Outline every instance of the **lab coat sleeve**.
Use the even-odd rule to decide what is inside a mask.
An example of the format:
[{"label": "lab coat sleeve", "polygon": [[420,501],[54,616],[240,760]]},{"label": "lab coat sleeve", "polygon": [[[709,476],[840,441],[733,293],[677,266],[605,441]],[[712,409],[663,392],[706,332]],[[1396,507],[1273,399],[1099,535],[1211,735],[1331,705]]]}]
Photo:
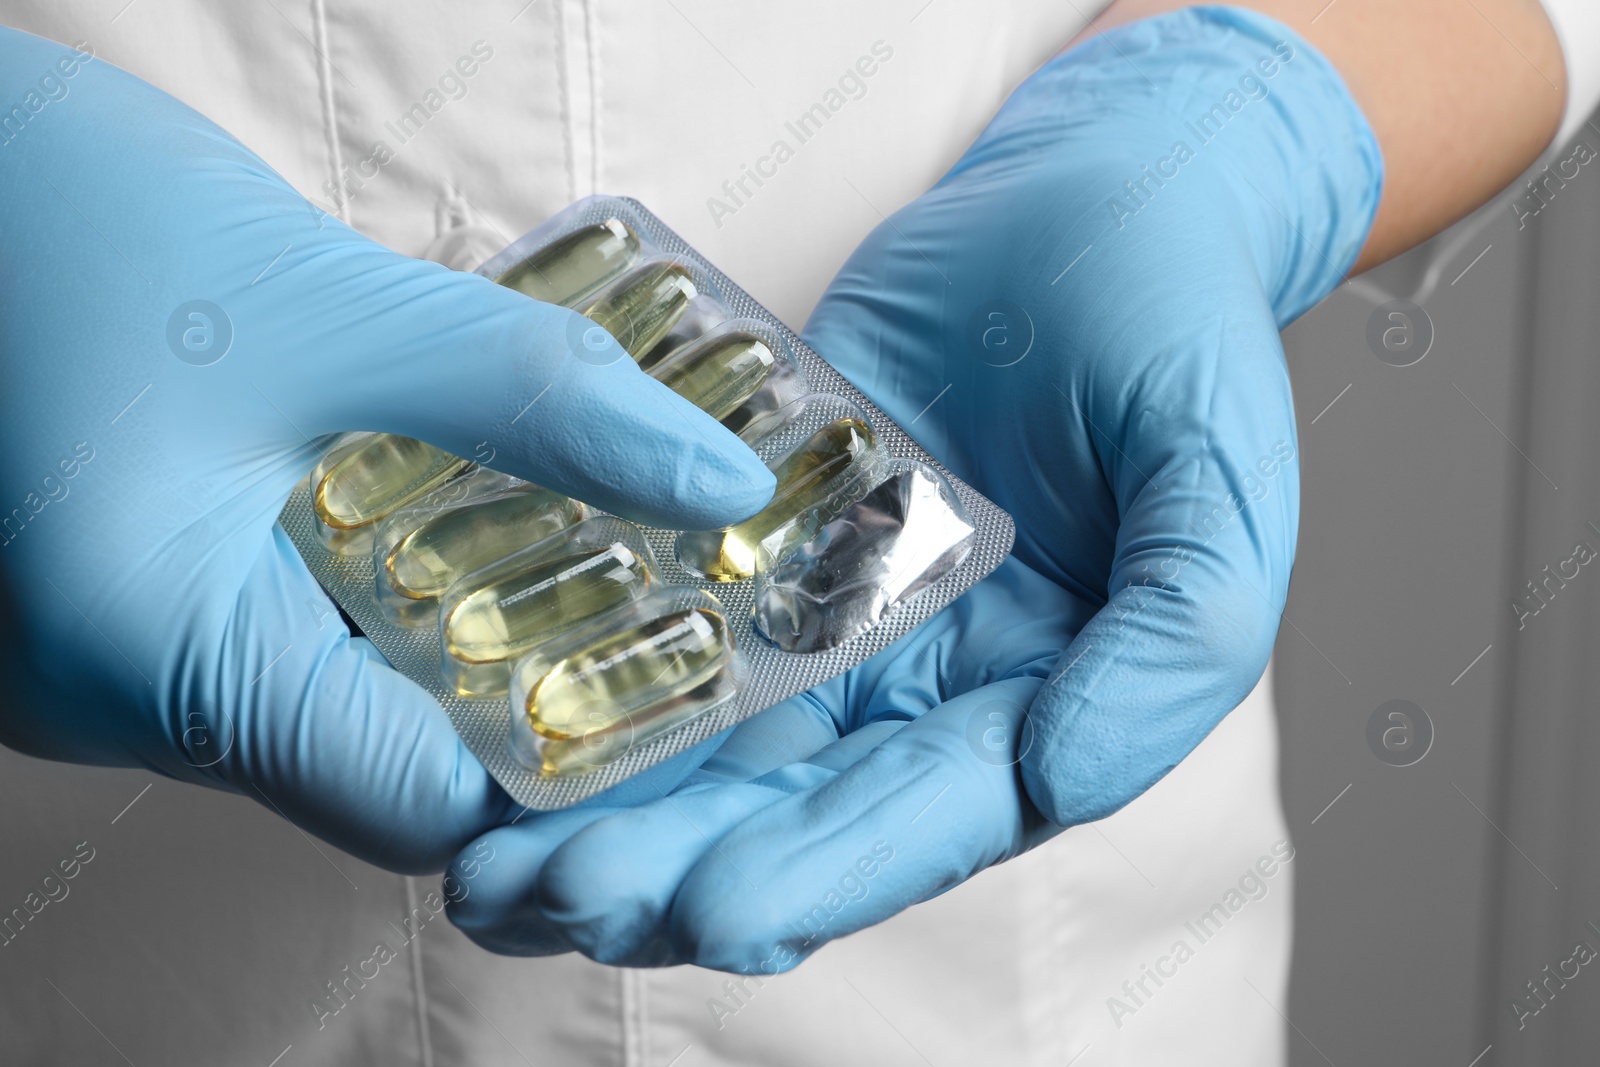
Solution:
[{"label": "lab coat sleeve", "polygon": [[1568,95],[1565,115],[1556,143],[1563,144],[1569,141],[1584,124],[1600,99],[1600,5],[1593,0],[1543,0],[1546,11],[1560,39],[1567,69]]}]

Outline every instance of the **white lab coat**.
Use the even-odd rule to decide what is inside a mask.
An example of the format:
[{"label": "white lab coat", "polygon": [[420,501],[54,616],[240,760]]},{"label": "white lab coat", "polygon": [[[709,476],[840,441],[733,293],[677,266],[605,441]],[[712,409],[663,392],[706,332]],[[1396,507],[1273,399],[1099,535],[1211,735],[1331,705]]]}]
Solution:
[{"label": "white lab coat", "polygon": [[[1294,862],[1276,785],[1277,743],[1269,677],[1170,777],[1112,819],[1082,828],[876,928],[828,946],[796,972],[759,985],[692,968],[628,972],[574,958],[506,959],[480,951],[437,914],[437,882],[382,873],[314,841],[255,804],[134,772],[47,765],[0,749],[0,911],[22,901],[49,867],[89,849],[71,888],[0,949],[0,1035],[6,1063],[206,1064],[227,1067],[573,1064],[700,1067],[750,1064],[1267,1065],[1282,1064]],[[471,6],[343,0],[219,4],[146,0],[122,8],[77,0],[7,0],[5,22],[66,42],[89,40],[98,55],[153,82],[228,128],[306,194],[395,250],[468,265],[579,196],[598,191],[637,196],[795,328],[851,249],[887,213],[920,193],[957,157],[1012,88],[1105,4],[1018,0],[1005,10],[951,0],[722,6],[688,0],[535,0]],[[374,979],[349,979],[380,941],[395,952]],[[820,102],[829,116],[803,139],[793,123]],[[349,1001],[333,1016],[316,1009],[333,983]]]}]

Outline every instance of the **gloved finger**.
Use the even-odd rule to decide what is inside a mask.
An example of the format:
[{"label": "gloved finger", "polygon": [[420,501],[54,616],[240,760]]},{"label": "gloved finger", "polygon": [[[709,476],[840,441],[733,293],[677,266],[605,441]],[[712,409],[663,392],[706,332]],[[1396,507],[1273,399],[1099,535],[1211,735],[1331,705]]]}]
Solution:
[{"label": "gloved finger", "polygon": [[576,312],[535,301],[483,278],[403,257],[352,234],[299,258],[292,248],[274,269],[287,288],[297,272],[315,272],[317,285],[302,285],[293,317],[274,304],[270,275],[252,294],[235,291],[239,357],[231,373],[250,373],[301,432],[310,435],[353,429],[381,430],[414,437],[641,522],[673,528],[709,528],[743,519],[767,503],[774,484],[772,474],[733,433],[642,371],[615,340]]},{"label": "gloved finger", "polygon": [[538,874],[535,896],[540,915],[579,951],[601,962],[630,966],[659,966],[679,963],[667,935],[667,916],[682,879],[705,856],[717,851],[720,837],[761,809],[844,771],[905,724],[900,721],[873,724],[787,765],[776,768],[754,781],[690,785],[643,806],[620,810],[576,834],[553,851]]},{"label": "gloved finger", "polygon": [[549,854],[569,837],[611,813],[609,808],[577,806],[553,812],[523,814],[517,821],[491,830],[461,852],[457,865],[486,852],[492,859],[483,865],[465,897],[447,897],[446,911],[453,925],[486,950],[511,956],[545,956],[574,951],[560,926],[546,921],[536,904],[531,890]]},{"label": "gloved finger", "polygon": [[433,697],[356,643],[280,528],[275,527],[245,577],[237,600],[224,618],[198,618],[177,648],[220,647],[216,655],[194,655],[163,722],[168,748],[163,769],[185,779],[229,786],[345,851],[385,868],[413,874],[440,870],[467,840],[512,816],[516,807],[463,744]]},{"label": "gloved finger", "polygon": [[[723,744],[687,778],[688,784],[745,782],[805,759],[840,739],[836,721],[814,689],[765,710],[734,727]],[[823,686],[838,686],[841,679],[834,679]]]},{"label": "gloved finger", "polygon": [[[631,806],[619,805],[608,792],[577,808],[545,815],[531,815],[486,834],[481,845],[510,860],[495,864],[492,877],[475,884],[468,897],[450,904],[451,919],[482,947],[506,954],[532,954],[576,949],[602,962],[632,966],[673,964],[664,922],[681,878],[726,830],[754,811],[845,767],[893,729],[867,729],[842,740],[833,735],[830,718],[800,697],[764,712],[732,731],[719,750],[681,789],[671,789],[676,779],[660,779],[658,766],[628,781],[646,781],[656,794]],[[760,771],[772,772],[755,784],[742,779]],[[760,722],[770,729],[752,730]]]},{"label": "gloved finger", "polygon": [[747,783],[690,786],[638,808],[619,811],[574,835],[551,854],[539,872],[533,894],[541,917],[558,928],[577,950],[602,963],[632,966],[657,966],[675,963],[663,920],[682,879],[707,851],[716,851],[718,838],[751,814],[787,795],[782,789]]},{"label": "gloved finger", "polygon": [[[1104,605],[1069,646],[1031,713],[1039,740],[1023,762],[1024,781],[1040,810],[1061,826],[1102,818],[1123,807],[1171,770],[1251,691],[1264,670],[1280,623],[1293,561],[1298,507],[1292,400],[1275,322],[1262,297],[1253,314],[1223,314],[1193,324],[1183,340],[1153,347],[1137,370],[1082,388],[1076,401],[1097,430],[1104,477],[1115,496],[1119,523]],[[1213,368],[1198,379],[1161,370],[1178,364]]]},{"label": "gloved finger", "polygon": [[[642,966],[668,962],[648,950],[649,943],[666,946],[650,919],[663,913],[684,872],[719,833],[749,811],[782,795],[775,789],[732,783],[687,786],[675,792],[660,791],[655,798],[631,808],[588,803],[550,813],[531,814],[485,834],[481,841],[497,856],[467,897],[448,905],[452,922],[480,946],[504,955],[541,955],[578,949],[603,962]],[[553,877],[547,877],[554,856],[568,857]]]},{"label": "gloved finger", "polygon": [[790,969],[827,942],[879,922],[1014,855],[1050,831],[1022,793],[1016,761],[1030,737],[1023,713],[1042,683],[1037,679],[1013,679],[964,694],[908,723],[834,777],[765,807],[728,831],[685,878],[671,908],[670,933],[675,959],[736,973],[776,973]]},{"label": "gloved finger", "polygon": [[484,949],[506,955],[543,956],[574,950],[561,925],[546,920],[535,900],[537,877],[552,852],[586,827],[619,811],[656,800],[679,785],[727,736],[724,731],[572,807],[549,812],[520,811],[509,823],[492,829],[461,851],[445,878],[444,893],[451,921]]}]

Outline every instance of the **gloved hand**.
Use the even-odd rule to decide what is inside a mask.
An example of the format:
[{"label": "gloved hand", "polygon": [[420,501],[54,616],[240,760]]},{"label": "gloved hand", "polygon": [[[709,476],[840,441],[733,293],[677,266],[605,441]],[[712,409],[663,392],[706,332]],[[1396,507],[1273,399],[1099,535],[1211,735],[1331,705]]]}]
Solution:
[{"label": "gloved hand", "polygon": [[934,188],[874,232],[846,264],[808,325],[806,339],[957,473],[1009,510],[1019,525],[1014,559],[935,620],[855,672],[745,723],[693,781],[660,800],[633,810],[584,809],[491,832],[496,858],[451,915],[485,947],[528,954],[574,947],[599,960],[639,965],[684,962],[753,974],[787,969],[828,940],[883,920],[1074,824],[1111,815],[1169,772],[1257,683],[1273,646],[1294,558],[1298,489],[1292,398],[1277,331],[1331,290],[1355,259],[1377,208],[1383,168],[1374,136],[1334,69],[1283,25],[1241,9],[1195,8],[1115,29],[1047,64],[1016,91],[978,141]]},{"label": "gloved hand", "polygon": [[651,524],[706,529],[755,512],[770,496],[772,477],[732,434],[638,370],[632,359],[576,358],[567,340],[579,317],[491,283],[387,251],[314,208],[253,154],[202,116],[128,74],[51,41],[0,29],[0,100],[21,102],[0,129],[0,354],[6,383],[0,393],[0,571],[5,622],[0,741],[44,758],[145,768],[248,795],[343,849],[400,871],[438,870],[465,841],[515,810],[424,690],[387,667],[365,640],[354,640],[274,519],[335,431],[366,429],[412,435],[468,458],[494,454],[494,466]]}]

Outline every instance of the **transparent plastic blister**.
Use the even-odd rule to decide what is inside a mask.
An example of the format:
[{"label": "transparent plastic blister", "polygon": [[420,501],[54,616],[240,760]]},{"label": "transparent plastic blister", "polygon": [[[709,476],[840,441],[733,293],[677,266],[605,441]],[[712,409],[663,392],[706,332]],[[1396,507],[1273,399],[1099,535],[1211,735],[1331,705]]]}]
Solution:
[{"label": "transparent plastic blister", "polygon": [[731,626],[716,598],[686,585],[661,588],[619,611],[610,612],[543,644],[519,661],[511,685],[511,747],[519,762],[547,777],[589,773],[730,701],[747,679],[748,667],[742,654],[735,648]]},{"label": "transparent plastic blister", "polygon": [[470,749],[518,802],[540,811],[574,804],[862,661],[903,636],[993,570],[1011,549],[1010,516],[943,468],[791,331],[632,200],[593,196],[563,211],[482,265],[477,272],[534,297],[578,309],[614,336],[645,370],[744,438],[779,477],[775,498],[763,512],[727,530],[689,533],[643,527],[408,439],[363,432],[341,436],[279,518],[318,580],[394,666],[435,695]]},{"label": "transparent plastic blister", "polygon": [[495,698],[505,695],[514,663],[557,635],[635,603],[661,584],[659,567],[640,527],[613,517],[605,516],[586,520],[533,543],[454,582],[442,598],[438,614],[443,676],[461,696]]},{"label": "transparent plastic blister", "polygon": [[370,551],[378,525],[390,514],[421,499],[448,482],[472,470],[473,464],[418,440],[390,434],[360,432],[344,435],[328,450],[310,477],[317,540],[326,548],[341,555],[359,555]]},{"label": "transparent plastic blister", "polygon": [[439,622],[440,597],[455,580],[581,521],[588,512],[580,502],[480,466],[445,484],[414,503],[392,513],[376,524],[373,543],[374,598],[386,620],[404,626],[433,626]]}]

